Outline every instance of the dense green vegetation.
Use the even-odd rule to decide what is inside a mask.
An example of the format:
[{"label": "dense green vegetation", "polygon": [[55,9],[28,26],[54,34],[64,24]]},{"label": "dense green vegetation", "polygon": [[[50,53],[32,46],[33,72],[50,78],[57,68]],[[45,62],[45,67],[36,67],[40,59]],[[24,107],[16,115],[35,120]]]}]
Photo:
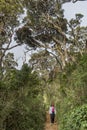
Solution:
[{"label": "dense green vegetation", "polygon": [[59,75],[61,84],[60,91],[61,98],[60,101],[58,103],[58,119],[60,123],[60,129],[62,130],[62,129],[66,130],[70,129],[75,130],[83,130],[87,129],[87,125],[86,127],[87,121],[87,99],[86,101],[87,95],[87,70],[86,72],[87,64],[87,56],[86,54],[82,55],[84,56],[78,57],[77,62],[76,62],[71,65],[67,65],[63,73]]},{"label": "dense green vegetation", "polygon": [[45,115],[44,109],[43,98],[40,93],[41,93],[40,80],[37,74],[36,73],[32,73],[32,69],[27,66],[29,65],[25,64],[24,64],[21,69],[22,70],[14,70],[16,69],[9,70],[9,71],[6,76],[6,77],[3,78],[2,82],[0,82],[0,96],[1,94],[0,103],[0,125],[3,125],[3,129],[10,130],[14,129],[19,130],[21,129],[22,130],[30,129],[35,130],[35,129],[38,130],[42,129],[44,127]]},{"label": "dense green vegetation", "polygon": [[[81,21],[83,17],[83,14],[76,14],[74,20],[73,18],[68,22],[64,17],[64,11],[62,8],[62,4],[65,1],[57,0],[43,0],[13,0],[8,0],[8,2],[5,0],[1,0],[0,3],[0,130],[43,130],[45,121],[45,113],[46,109],[51,102],[55,102],[57,113],[57,119],[59,130],[87,130],[87,27],[81,27]],[[22,64],[20,70],[18,67],[18,60],[15,60],[14,54],[11,50],[19,46],[26,47],[25,50]]]},{"label": "dense green vegetation", "polygon": [[76,108],[71,111],[68,111],[70,112],[66,115],[64,115],[63,119],[64,117],[63,121],[65,122],[62,122],[62,126],[63,125],[61,129],[62,130],[62,129],[67,130],[65,129],[70,130],[70,129],[75,130],[86,130],[87,128],[87,104],[85,104],[81,106]]}]

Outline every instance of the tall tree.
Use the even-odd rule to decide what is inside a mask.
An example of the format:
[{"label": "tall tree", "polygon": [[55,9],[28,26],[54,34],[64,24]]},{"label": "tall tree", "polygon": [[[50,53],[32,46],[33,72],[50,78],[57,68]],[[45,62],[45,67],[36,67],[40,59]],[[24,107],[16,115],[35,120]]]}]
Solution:
[{"label": "tall tree", "polygon": [[5,56],[9,50],[17,46],[18,46],[18,44],[14,45],[16,44],[12,43],[14,32],[16,27],[18,26],[19,22],[18,18],[19,14],[23,13],[23,8],[21,2],[21,0],[20,1],[14,0],[15,1],[9,0],[8,1],[8,2],[4,0],[3,0],[1,1],[0,2],[0,80],[1,78],[2,69],[3,65],[3,61],[5,57]]},{"label": "tall tree", "polygon": [[[75,58],[73,54],[77,55],[78,51],[80,51],[81,55],[84,51],[86,46],[86,37],[85,37],[87,35],[86,28],[82,28],[80,25],[81,21],[81,18],[84,16],[80,14],[76,14],[76,18],[71,20],[68,24],[67,20],[64,18],[62,6],[59,1],[57,1],[51,0],[49,4],[49,0],[43,1],[44,0],[39,0],[35,1],[27,1],[26,0],[25,5],[27,9],[27,14],[28,14],[25,20],[27,21],[25,26],[17,30],[16,35],[17,42],[22,43],[28,45],[27,48],[28,50],[33,49],[37,50],[35,49],[39,48],[49,53],[49,55],[52,55],[56,60],[62,70],[67,63],[68,62],[75,61]],[[83,31],[84,29],[85,36],[84,36],[83,35]]]},{"label": "tall tree", "polygon": [[18,43],[19,42],[25,43],[30,46],[28,47],[33,47],[34,49],[39,48],[47,49],[48,52],[52,54],[53,52],[53,56],[56,57],[57,60],[61,67],[61,69],[64,65],[64,57],[62,53],[64,49],[63,48],[63,47],[65,43],[66,38],[67,40],[65,33],[67,29],[66,22],[67,24],[67,20],[65,18],[64,20],[63,11],[60,4],[57,1],[51,0],[49,4],[49,0],[43,1],[44,0],[40,1],[38,0],[36,1],[29,1],[26,6],[28,14],[27,19],[27,23],[24,27],[19,29],[16,34],[17,34]]}]

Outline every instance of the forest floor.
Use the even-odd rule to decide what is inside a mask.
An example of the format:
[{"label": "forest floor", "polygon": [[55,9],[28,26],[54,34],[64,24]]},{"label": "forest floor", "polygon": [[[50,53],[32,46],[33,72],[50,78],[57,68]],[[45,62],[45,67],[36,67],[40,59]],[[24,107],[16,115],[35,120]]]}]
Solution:
[{"label": "forest floor", "polygon": [[50,116],[47,111],[46,117],[45,130],[58,130],[57,124],[55,120],[55,123],[53,124],[50,123]]}]

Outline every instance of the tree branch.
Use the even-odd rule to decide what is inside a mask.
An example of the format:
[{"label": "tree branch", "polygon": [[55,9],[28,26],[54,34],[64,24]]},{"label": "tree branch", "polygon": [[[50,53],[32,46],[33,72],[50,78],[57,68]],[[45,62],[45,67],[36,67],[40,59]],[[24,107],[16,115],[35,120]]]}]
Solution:
[{"label": "tree branch", "polygon": [[23,45],[21,43],[16,45],[15,45],[9,48],[0,48],[0,50],[10,50],[18,46]]}]

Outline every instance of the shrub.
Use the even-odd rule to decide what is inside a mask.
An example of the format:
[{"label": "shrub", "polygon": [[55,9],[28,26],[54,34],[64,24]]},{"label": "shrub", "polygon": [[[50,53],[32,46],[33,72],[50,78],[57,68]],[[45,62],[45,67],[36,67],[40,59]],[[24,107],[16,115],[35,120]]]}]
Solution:
[{"label": "shrub", "polygon": [[81,106],[74,109],[70,112],[64,115],[62,123],[61,130],[86,130],[87,128],[87,104],[82,106]]},{"label": "shrub", "polygon": [[6,126],[5,130],[43,130],[44,128],[45,116],[45,112],[44,107],[40,101],[41,100],[35,99],[36,100],[32,99],[31,98],[31,103],[27,104],[19,104],[17,105],[16,103],[16,106],[7,117],[5,121]]}]

